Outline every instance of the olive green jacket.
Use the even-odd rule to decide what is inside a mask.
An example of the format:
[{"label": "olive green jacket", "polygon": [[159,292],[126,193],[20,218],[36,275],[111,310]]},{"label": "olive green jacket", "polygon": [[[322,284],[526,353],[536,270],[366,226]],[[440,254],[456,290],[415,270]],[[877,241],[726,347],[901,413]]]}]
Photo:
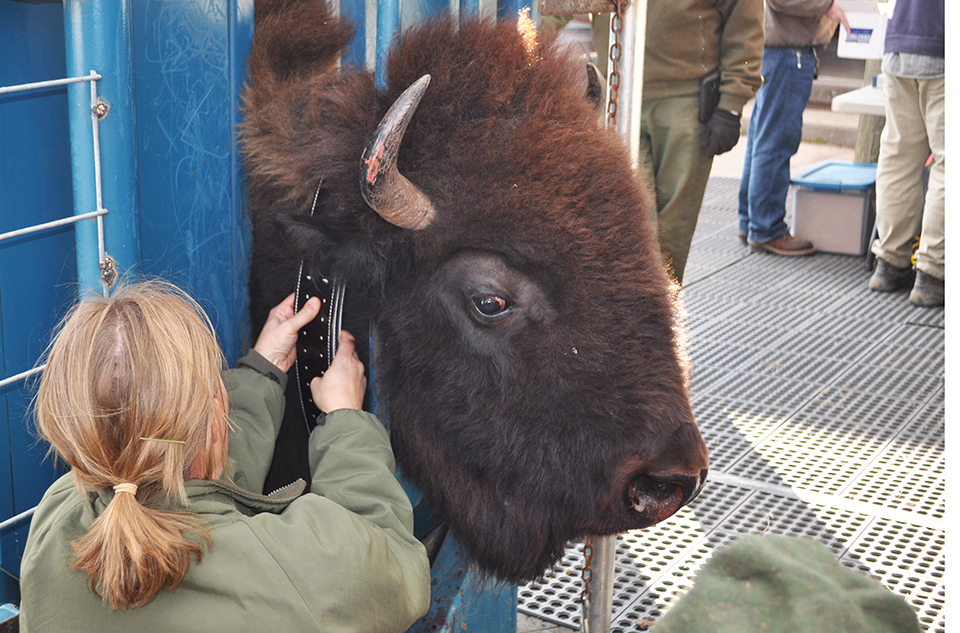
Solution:
[{"label": "olive green jacket", "polygon": [[648,0],[646,20],[643,101],[671,97],[697,96],[701,79],[717,69],[721,72],[721,96],[718,108],[740,112],[761,85],[761,66],[764,42],[763,23],[763,0]]},{"label": "olive green jacket", "polygon": [[162,592],[146,606],[115,612],[91,592],[86,574],[71,570],[69,542],[84,534],[112,497],[112,492],[90,490],[87,496],[79,494],[69,473],[54,483],[46,493],[33,517],[21,568],[21,630],[26,633],[82,631],[111,632],[195,631],[210,632],[266,631],[403,632],[428,609],[430,576],[424,548],[412,535],[412,508],[394,475],[394,460],[385,430],[372,414],[351,410],[334,411],[310,436],[311,493],[301,496],[304,481],[267,497],[250,491],[261,491],[284,409],[283,374],[254,352],[241,360],[239,368],[225,375],[234,430],[229,439],[235,481],[187,481],[188,509],[198,514],[209,528],[213,544],[200,563],[194,562],[178,589]]}]

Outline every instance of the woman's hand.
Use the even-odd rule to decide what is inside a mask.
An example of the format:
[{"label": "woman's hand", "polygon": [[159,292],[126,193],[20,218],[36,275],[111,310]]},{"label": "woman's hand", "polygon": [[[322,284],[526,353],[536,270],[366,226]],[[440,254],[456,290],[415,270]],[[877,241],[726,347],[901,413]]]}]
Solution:
[{"label": "woman's hand", "polygon": [[294,313],[294,294],[290,294],[283,302],[272,309],[253,348],[266,359],[284,372],[288,371],[296,357],[295,346],[297,339],[298,331],[317,316],[321,307],[321,300],[316,297],[311,297],[299,312]]},{"label": "woman's hand", "polygon": [[346,331],[341,331],[339,347],[331,365],[322,377],[316,377],[309,383],[314,402],[321,411],[328,413],[340,409],[361,409],[366,386],[364,367],[356,354],[354,337]]}]

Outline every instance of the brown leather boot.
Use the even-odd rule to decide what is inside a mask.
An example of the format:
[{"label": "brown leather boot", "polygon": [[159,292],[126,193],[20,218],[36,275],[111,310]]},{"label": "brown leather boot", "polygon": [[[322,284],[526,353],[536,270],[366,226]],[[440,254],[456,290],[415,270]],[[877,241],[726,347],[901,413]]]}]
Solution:
[{"label": "brown leather boot", "polygon": [[755,242],[748,239],[748,243],[756,249],[762,249],[779,255],[790,256],[795,256],[808,255],[814,253],[815,249],[810,241],[792,236],[788,232],[783,235],[765,242]]}]

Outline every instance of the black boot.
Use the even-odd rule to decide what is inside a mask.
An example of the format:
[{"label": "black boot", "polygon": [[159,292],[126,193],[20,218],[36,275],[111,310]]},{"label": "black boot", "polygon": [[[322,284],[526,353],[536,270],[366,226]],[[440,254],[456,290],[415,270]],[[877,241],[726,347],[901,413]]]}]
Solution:
[{"label": "black boot", "polygon": [[909,297],[910,301],[915,305],[923,307],[944,306],[944,280],[929,275],[918,270],[916,274],[916,279],[912,290]]},{"label": "black boot", "polygon": [[909,282],[912,271],[911,267],[899,268],[894,266],[882,259],[878,258],[875,270],[869,281],[869,285],[872,290],[883,292],[890,292],[906,286]]}]

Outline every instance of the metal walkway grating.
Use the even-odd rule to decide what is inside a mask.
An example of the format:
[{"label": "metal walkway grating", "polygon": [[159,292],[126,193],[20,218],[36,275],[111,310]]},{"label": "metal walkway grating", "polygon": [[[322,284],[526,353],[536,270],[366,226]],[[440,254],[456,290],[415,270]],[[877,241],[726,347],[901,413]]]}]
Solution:
[{"label": "metal walkway grating", "polygon": [[[830,547],[842,564],[878,580],[914,607],[925,632],[945,633],[944,309],[919,309],[908,303],[906,293],[880,294],[866,288],[869,276],[862,258],[824,254],[803,258],[786,258],[753,252],[736,238],[737,179],[712,179],[709,183],[688,264],[683,298],[688,314],[694,412],[711,453],[711,478],[693,505],[658,526],[621,535],[617,543],[612,630],[623,633],[646,630],[692,587],[697,571],[718,546],[747,534],[768,533],[815,538]],[[576,629],[580,621],[582,546],[576,544],[543,580],[519,588],[519,610],[527,615]]]}]

